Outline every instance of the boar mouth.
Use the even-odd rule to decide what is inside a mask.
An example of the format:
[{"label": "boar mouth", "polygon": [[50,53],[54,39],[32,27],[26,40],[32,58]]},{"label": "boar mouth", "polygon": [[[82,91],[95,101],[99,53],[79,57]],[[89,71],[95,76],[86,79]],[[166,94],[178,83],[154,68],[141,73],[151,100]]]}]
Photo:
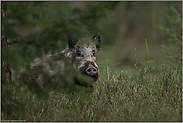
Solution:
[{"label": "boar mouth", "polygon": [[[89,76],[93,78],[94,78],[95,82],[98,78],[98,73],[97,71],[94,75],[94,73],[88,74],[86,71],[86,69],[83,70],[82,67],[80,70],[82,74]],[[90,71],[89,69],[88,71]]]},{"label": "boar mouth", "polygon": [[[98,80],[98,72],[95,74],[94,75],[88,74],[84,71],[86,71],[86,68],[85,70],[83,66],[81,69],[80,67],[80,70],[82,74],[82,78],[79,79],[79,77],[75,78],[75,84],[85,87],[88,87],[93,88],[93,83],[96,82],[97,78]],[[90,78],[85,79],[84,75],[85,77],[85,75],[88,77]]]},{"label": "boar mouth", "polygon": [[[85,65],[79,68],[80,71],[83,75],[79,77],[75,78],[75,84],[80,85],[86,87],[94,88],[93,87],[93,83],[96,82],[97,78],[98,80],[98,67],[94,65],[96,64],[92,62],[94,61],[87,61],[83,64]],[[90,78],[87,78],[88,77]]]}]

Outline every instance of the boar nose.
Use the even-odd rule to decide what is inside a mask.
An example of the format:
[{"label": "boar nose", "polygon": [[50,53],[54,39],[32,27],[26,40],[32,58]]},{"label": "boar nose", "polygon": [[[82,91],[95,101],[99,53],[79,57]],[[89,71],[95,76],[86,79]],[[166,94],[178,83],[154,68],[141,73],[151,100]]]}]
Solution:
[{"label": "boar nose", "polygon": [[86,72],[87,74],[92,76],[97,74],[97,69],[95,67],[91,66],[92,67],[88,67],[86,70]]}]

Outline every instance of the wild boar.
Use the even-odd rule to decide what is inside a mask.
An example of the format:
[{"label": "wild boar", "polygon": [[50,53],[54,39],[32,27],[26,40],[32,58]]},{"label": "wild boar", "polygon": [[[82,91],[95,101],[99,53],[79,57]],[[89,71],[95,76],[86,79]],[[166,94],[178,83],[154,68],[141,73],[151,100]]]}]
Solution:
[{"label": "wild boar", "polygon": [[[69,59],[69,60],[73,65],[73,67],[77,69],[84,75],[88,76],[92,78],[92,82],[90,82],[89,86],[88,84],[79,80],[77,76],[73,78],[73,83],[81,86],[93,88],[94,85],[95,87],[95,82],[96,82],[99,76],[99,67],[98,67],[95,55],[101,48],[101,41],[100,36],[94,36],[94,35],[88,38],[82,38],[78,40],[74,41],[70,39],[68,39],[68,48],[67,48],[60,52],[53,55],[47,55],[41,58],[38,58],[33,61],[29,66],[30,70],[32,70],[36,69],[41,66],[43,69],[41,70],[44,70],[44,73],[41,72],[35,76],[30,78],[40,85],[42,85],[44,81],[44,75],[45,71],[49,74],[47,75],[52,77],[52,78],[59,72],[63,73],[65,71],[66,67],[65,68],[65,63],[63,60],[63,56]],[[51,67],[51,64],[49,63],[54,63],[54,66],[56,67]],[[23,72],[24,74],[26,70],[23,70]]]}]

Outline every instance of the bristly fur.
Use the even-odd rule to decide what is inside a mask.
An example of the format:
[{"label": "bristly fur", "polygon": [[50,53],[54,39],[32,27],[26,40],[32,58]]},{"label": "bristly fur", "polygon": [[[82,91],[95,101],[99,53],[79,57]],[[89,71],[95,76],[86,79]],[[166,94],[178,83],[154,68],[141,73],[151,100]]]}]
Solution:
[{"label": "bristly fur", "polygon": [[[31,71],[32,70],[36,68],[37,66],[42,65],[48,73],[51,76],[55,75],[58,71],[64,72],[64,61],[62,60],[57,61],[55,65],[57,66],[54,69],[50,67],[48,63],[52,60],[54,61],[54,58],[58,58],[63,56],[69,59],[71,59],[70,60],[74,67],[81,71],[81,73],[92,77],[93,78],[95,83],[99,76],[99,69],[98,64],[97,64],[95,55],[100,49],[101,43],[100,36],[92,36],[88,38],[82,38],[76,41],[72,41],[71,39],[68,39],[68,48],[67,48],[60,52],[53,55],[48,55],[41,58],[38,58],[34,60],[30,66]],[[39,83],[43,83],[44,81],[44,79],[41,73],[36,77],[35,81],[36,81]],[[81,83],[80,82],[79,80],[75,79],[73,83],[86,87],[86,85]],[[93,87],[93,85],[90,85],[90,87]]]}]

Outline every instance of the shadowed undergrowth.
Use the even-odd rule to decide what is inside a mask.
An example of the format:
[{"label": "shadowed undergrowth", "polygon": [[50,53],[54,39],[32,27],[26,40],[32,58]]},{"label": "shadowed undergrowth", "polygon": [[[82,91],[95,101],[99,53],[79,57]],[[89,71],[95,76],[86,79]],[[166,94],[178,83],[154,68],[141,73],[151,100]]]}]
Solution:
[{"label": "shadowed undergrowth", "polygon": [[[94,92],[89,94],[65,94],[62,92],[49,93],[49,100],[37,100],[35,97],[31,96],[27,98],[26,111],[25,117],[24,117],[26,121],[122,121],[175,121],[182,121],[182,86],[181,69],[174,69],[167,65],[163,65],[145,74],[139,72],[135,73],[129,73],[121,71],[122,72],[113,74],[107,67],[106,73],[106,77],[100,79],[96,84],[96,88]],[[153,72],[158,74],[154,75],[153,76]],[[142,72],[142,68],[138,70]],[[86,95],[89,95],[86,99]]]}]

